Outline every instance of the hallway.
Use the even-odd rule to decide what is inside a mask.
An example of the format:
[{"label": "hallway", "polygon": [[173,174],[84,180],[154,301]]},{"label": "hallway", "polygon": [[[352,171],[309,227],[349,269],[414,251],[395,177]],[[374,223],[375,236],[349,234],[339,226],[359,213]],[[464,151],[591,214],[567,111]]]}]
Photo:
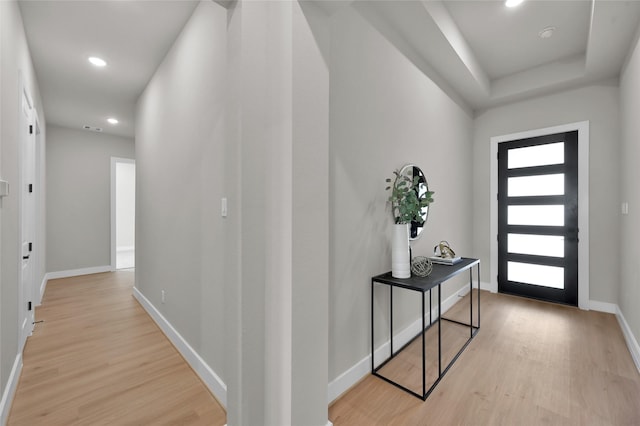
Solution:
[{"label": "hallway", "polygon": [[224,425],[226,416],[223,409],[131,294],[134,280],[134,272],[129,270],[54,280],[48,282],[42,305],[36,312],[37,323],[33,335],[28,339],[24,354],[24,365],[9,418],[9,425],[72,425],[141,424]]}]

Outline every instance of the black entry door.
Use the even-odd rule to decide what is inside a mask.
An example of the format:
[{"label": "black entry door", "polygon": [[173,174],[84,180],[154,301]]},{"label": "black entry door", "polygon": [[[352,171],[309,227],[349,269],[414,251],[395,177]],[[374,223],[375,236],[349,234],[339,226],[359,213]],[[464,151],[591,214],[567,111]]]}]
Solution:
[{"label": "black entry door", "polygon": [[499,292],[512,294],[577,306],[578,296],[578,131],[569,132],[499,143],[498,148],[498,287]]}]

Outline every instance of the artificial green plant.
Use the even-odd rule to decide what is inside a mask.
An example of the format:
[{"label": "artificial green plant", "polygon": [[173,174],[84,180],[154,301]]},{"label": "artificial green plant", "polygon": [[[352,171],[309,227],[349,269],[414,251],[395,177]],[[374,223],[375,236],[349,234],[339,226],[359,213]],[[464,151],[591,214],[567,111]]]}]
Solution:
[{"label": "artificial green plant", "polygon": [[416,222],[422,224],[424,220],[421,213],[423,208],[427,207],[434,201],[432,197],[434,193],[433,191],[427,191],[420,195],[419,186],[420,176],[411,177],[401,174],[399,170],[394,171],[395,179],[387,178],[386,181],[389,185],[385,189],[392,191],[387,201],[391,204],[392,212],[396,224],[407,224],[412,222]]}]

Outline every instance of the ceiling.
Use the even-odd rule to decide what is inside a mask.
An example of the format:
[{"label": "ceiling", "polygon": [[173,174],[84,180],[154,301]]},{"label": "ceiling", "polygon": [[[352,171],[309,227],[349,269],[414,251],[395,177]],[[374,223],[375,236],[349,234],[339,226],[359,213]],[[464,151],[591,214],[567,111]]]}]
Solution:
[{"label": "ceiling", "polygon": [[[21,0],[19,4],[44,106],[47,123],[73,128],[82,129],[84,125],[101,128],[107,133],[129,137],[134,136],[134,113],[136,101],[196,7],[197,1],[180,0],[176,1],[47,1]],[[103,58],[108,64],[103,68],[96,68],[87,61],[89,55]],[[120,120],[116,126],[106,123],[109,116]]]},{"label": "ceiling", "polygon": [[[316,4],[330,16],[347,7],[353,7],[392,44],[466,110],[476,112],[494,106],[617,77],[638,31],[640,19],[640,1],[581,0],[559,1],[526,0],[517,8],[507,8],[502,0],[461,1],[457,0],[374,0],[314,0]],[[104,128],[105,133],[133,137],[135,102],[196,7],[197,0],[112,0],[100,1],[20,0],[20,7],[43,100],[47,123],[80,129],[84,125]],[[109,64],[101,69],[94,68],[86,60],[91,54],[104,58]],[[540,31],[549,26],[556,27],[552,37],[544,39],[538,36]],[[117,117],[121,122],[113,127],[106,122],[107,117]]]},{"label": "ceiling", "polygon": [[[473,1],[441,0],[388,1],[381,0],[372,2],[356,1],[348,2],[409,59],[457,102],[468,110],[477,112],[490,107],[585,85],[604,79],[617,78],[633,43],[637,39],[640,20],[640,1],[582,0],[526,0],[516,8],[507,8],[503,0],[479,0]],[[344,4],[330,4],[320,1],[319,5],[330,15],[337,12]],[[539,32],[548,27],[556,27],[553,36],[546,39],[539,37]]]},{"label": "ceiling", "polygon": [[[504,1],[454,1],[443,3],[462,36],[477,58],[480,65],[490,79],[496,79],[532,68],[542,64],[550,63],[577,55],[584,55],[586,51],[591,13],[591,1],[528,1],[513,9],[505,7]],[[541,39],[538,35],[541,30],[550,26],[557,27],[550,39]]]}]

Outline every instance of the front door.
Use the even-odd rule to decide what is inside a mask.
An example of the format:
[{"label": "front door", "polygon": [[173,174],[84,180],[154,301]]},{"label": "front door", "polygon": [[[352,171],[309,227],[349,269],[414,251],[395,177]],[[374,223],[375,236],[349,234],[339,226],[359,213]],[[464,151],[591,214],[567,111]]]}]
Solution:
[{"label": "front door", "polygon": [[498,147],[498,288],[499,292],[512,294],[577,306],[578,302],[578,131],[567,132],[500,143]]}]

